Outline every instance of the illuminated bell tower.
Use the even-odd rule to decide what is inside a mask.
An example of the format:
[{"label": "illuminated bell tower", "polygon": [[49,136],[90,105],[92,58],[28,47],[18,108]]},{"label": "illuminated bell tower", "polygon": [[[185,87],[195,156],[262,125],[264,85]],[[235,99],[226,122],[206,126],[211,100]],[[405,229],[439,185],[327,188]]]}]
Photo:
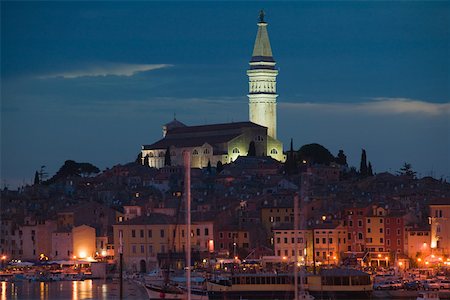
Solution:
[{"label": "illuminated bell tower", "polygon": [[276,93],[276,77],[279,71],[274,68],[276,64],[273,57],[267,30],[267,24],[264,20],[264,13],[261,9],[258,25],[258,30],[250,63],[250,68],[247,72],[249,79],[249,120],[254,123],[267,127],[269,136],[276,139],[276,99],[278,95]]}]

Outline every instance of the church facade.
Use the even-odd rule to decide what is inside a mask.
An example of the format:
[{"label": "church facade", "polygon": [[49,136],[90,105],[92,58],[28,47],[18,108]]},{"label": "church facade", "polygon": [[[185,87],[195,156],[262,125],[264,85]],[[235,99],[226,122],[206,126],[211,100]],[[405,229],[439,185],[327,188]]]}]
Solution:
[{"label": "church facade", "polygon": [[142,163],[157,168],[163,168],[167,159],[166,151],[170,152],[170,162],[171,166],[183,165],[183,151],[191,152],[191,167],[196,168],[205,168],[209,163],[214,167],[219,161],[223,164],[230,163],[239,157],[248,155],[249,149],[257,156],[269,156],[279,161],[285,162],[286,157],[283,153],[283,144],[276,139],[276,97],[276,77],[279,71],[275,69],[275,61],[273,57],[267,30],[267,24],[264,20],[264,15],[261,11],[258,30],[249,69],[247,73],[249,80],[249,122],[242,122],[196,126],[188,126],[175,119],[171,122],[163,126],[163,138],[155,143],[141,146]]}]

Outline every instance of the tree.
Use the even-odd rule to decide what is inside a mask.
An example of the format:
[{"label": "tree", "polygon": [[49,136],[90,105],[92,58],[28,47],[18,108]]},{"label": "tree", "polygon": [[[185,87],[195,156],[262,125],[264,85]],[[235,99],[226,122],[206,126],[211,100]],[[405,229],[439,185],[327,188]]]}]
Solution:
[{"label": "tree", "polygon": [[210,175],[211,173],[211,163],[209,159],[208,162],[207,167],[207,171]]},{"label": "tree", "polygon": [[299,149],[297,157],[300,162],[305,161],[308,163],[314,163],[319,164],[328,165],[336,159],[330,152],[330,151],[321,145],[316,143],[304,145]]},{"label": "tree", "polygon": [[366,177],[368,174],[367,160],[366,153],[365,149],[362,149],[361,159],[360,164],[360,174],[362,177]]},{"label": "tree", "polygon": [[368,171],[368,176],[373,176],[374,174],[373,175],[373,171],[372,167],[371,162],[369,162],[368,166],[368,170],[367,173]]},{"label": "tree", "polygon": [[135,163],[142,165],[142,152],[139,152],[139,153],[136,158]]},{"label": "tree", "polygon": [[287,152],[287,157],[286,161],[284,165],[286,174],[291,175],[295,173],[297,173],[297,164],[294,155],[293,144],[293,140],[291,137],[290,149],[288,153]]},{"label": "tree", "polygon": [[166,150],[165,155],[164,165],[167,166],[171,166],[171,159],[170,146],[168,146]]},{"label": "tree", "polygon": [[217,162],[216,169],[217,174],[221,172],[223,169],[223,165],[221,161],[220,160]]},{"label": "tree", "polygon": [[[55,175],[46,182],[47,184],[51,184],[59,180],[68,178],[69,177],[84,177],[99,173],[101,171],[97,167],[89,163],[78,163],[72,160],[66,160],[63,166],[59,169]],[[41,174],[40,181],[43,182]]]},{"label": "tree", "polygon": [[412,165],[409,163],[405,162],[403,166],[402,167],[398,172],[397,170],[397,174],[401,176],[406,176],[412,178],[410,179],[415,179],[417,174],[414,170],[413,172]]},{"label": "tree", "polygon": [[256,155],[256,150],[255,143],[256,142],[252,141],[249,143],[249,147],[247,156],[255,157]]},{"label": "tree", "polygon": [[36,185],[40,184],[40,179],[38,171],[36,171],[34,177],[34,185]]},{"label": "tree", "polygon": [[147,154],[144,159],[144,161],[143,165],[147,167],[149,167],[150,166],[149,161],[149,155]]},{"label": "tree", "polygon": [[340,165],[345,166],[347,166],[347,159],[346,155],[345,155],[343,150],[339,150],[339,152],[337,156],[336,157],[335,162]]}]

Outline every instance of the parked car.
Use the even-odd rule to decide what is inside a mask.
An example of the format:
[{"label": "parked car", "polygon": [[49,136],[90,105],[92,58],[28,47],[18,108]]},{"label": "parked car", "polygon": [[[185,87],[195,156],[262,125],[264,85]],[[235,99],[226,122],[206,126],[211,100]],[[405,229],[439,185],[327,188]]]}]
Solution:
[{"label": "parked car", "polygon": [[450,289],[450,280],[441,280],[439,283],[439,288],[442,289]]},{"label": "parked car", "polygon": [[383,282],[375,283],[373,288],[377,290],[393,290],[402,288],[402,283],[397,281],[385,281],[387,282]]},{"label": "parked car", "polygon": [[440,289],[440,285],[439,281],[431,280],[427,280],[423,285],[424,289],[427,290],[438,290]]},{"label": "parked car", "polygon": [[407,282],[404,284],[404,288],[407,290],[419,290],[420,288],[420,283],[417,281],[410,281],[412,282]]}]

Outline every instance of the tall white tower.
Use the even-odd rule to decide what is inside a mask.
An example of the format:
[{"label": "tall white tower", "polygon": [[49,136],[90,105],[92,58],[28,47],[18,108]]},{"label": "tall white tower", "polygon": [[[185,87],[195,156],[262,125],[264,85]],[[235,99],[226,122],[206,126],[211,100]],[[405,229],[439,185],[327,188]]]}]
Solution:
[{"label": "tall white tower", "polygon": [[275,61],[273,57],[267,30],[267,24],[264,20],[264,13],[261,9],[258,25],[258,30],[250,63],[250,68],[247,72],[249,79],[249,120],[254,123],[267,127],[269,136],[276,139],[276,99],[278,95],[276,93],[276,77],[279,71],[275,69]]}]

